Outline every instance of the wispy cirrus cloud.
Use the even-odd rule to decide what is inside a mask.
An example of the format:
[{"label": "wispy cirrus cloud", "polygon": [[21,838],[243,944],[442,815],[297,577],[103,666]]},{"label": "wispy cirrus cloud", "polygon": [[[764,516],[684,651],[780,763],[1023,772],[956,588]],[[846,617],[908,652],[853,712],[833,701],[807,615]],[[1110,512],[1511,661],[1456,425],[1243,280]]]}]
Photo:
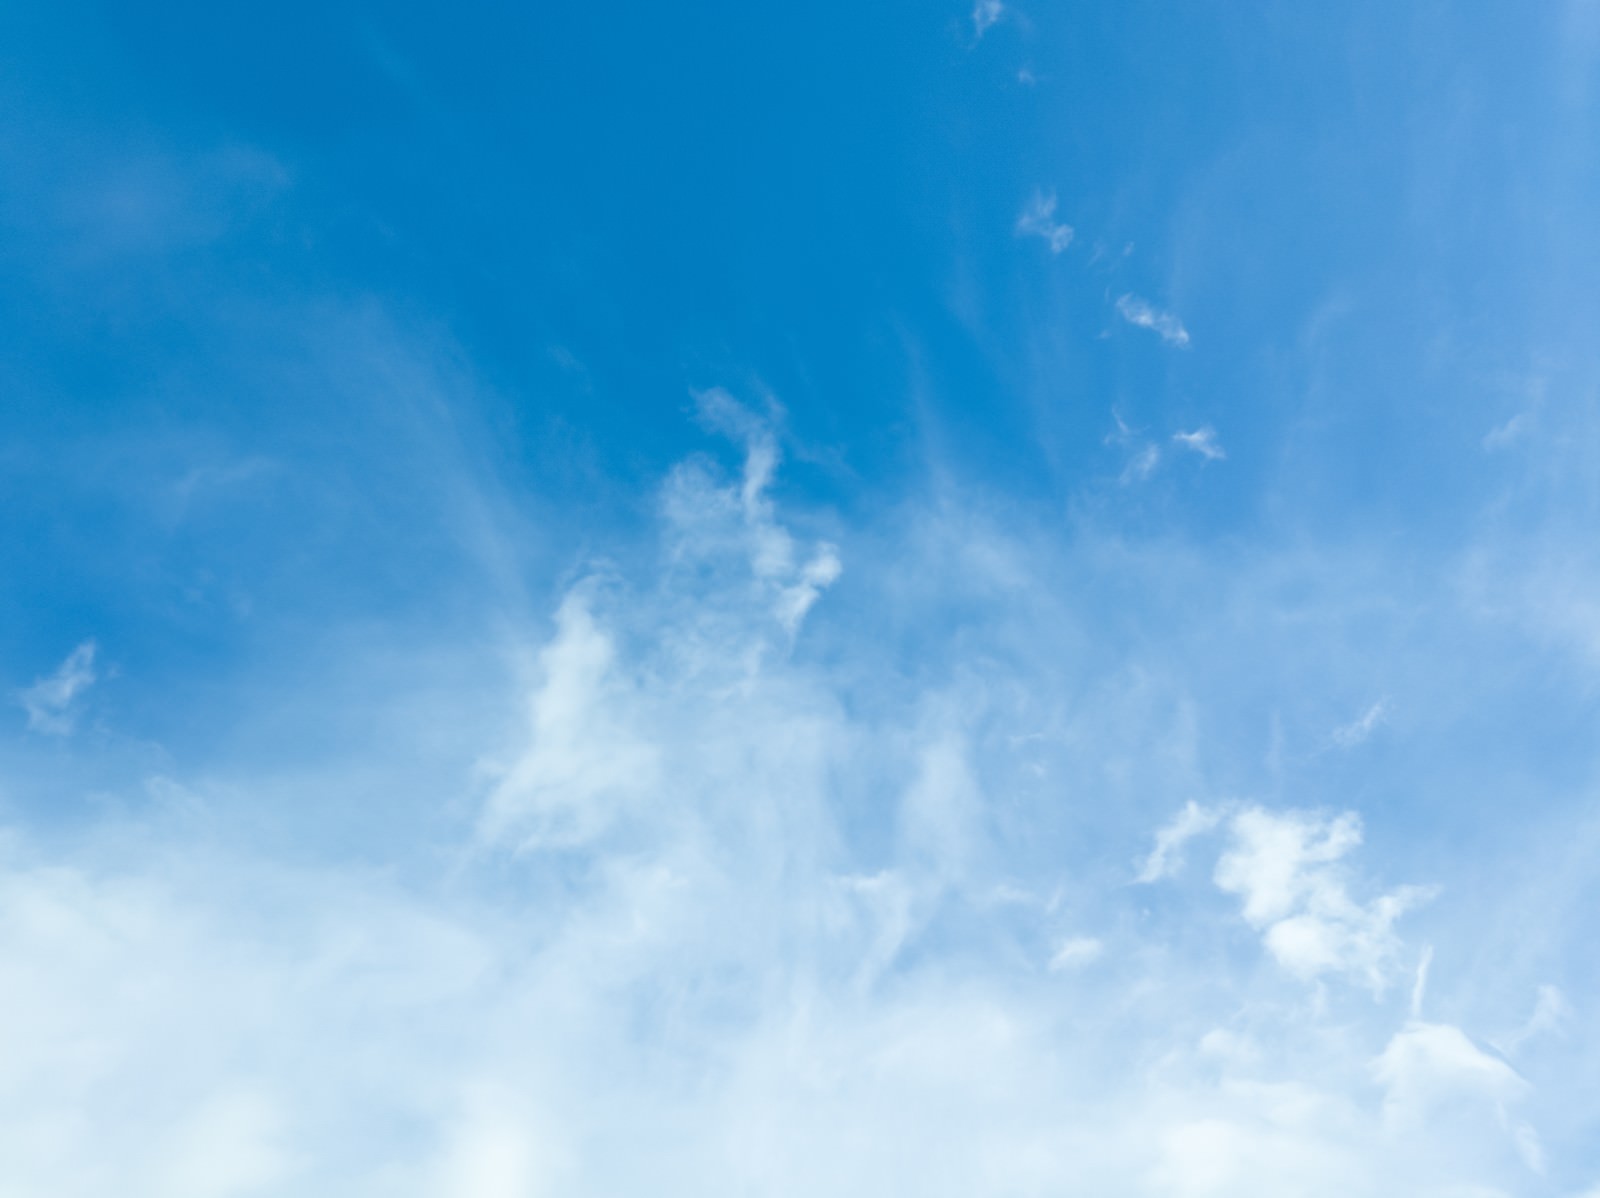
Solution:
[{"label": "wispy cirrus cloud", "polygon": [[1158,831],[1154,846],[1141,865],[1136,880],[1142,883],[1154,882],[1173,875],[1182,865],[1182,850],[1191,840],[1214,829],[1222,819],[1221,813],[1206,809],[1191,799],[1178,814]]},{"label": "wispy cirrus cloud", "polygon": [[[204,779],[168,782],[187,796],[67,851],[15,837],[0,842],[1,1183],[21,1193],[166,1195],[269,1189],[494,1198],[508,1191],[710,1193],[731,1183],[773,1195],[1030,1192],[1091,1184],[1142,1198],[1391,1195],[1394,1183],[1440,1198],[1470,1183],[1512,1189],[1528,1175],[1537,1092],[1480,1063],[1465,1025],[1421,1033],[1387,986],[1410,956],[1401,916],[1419,896],[1360,878],[1361,822],[1299,807],[1191,801],[1164,825],[1155,815],[1178,784],[1203,794],[1186,699],[1164,665],[1093,657],[1117,623],[1083,597],[1108,573],[1126,590],[1167,586],[1202,646],[1221,638],[1206,686],[1241,669],[1240,645],[1272,625],[1247,617],[1234,641],[1183,559],[1102,546],[1077,575],[1016,529],[996,526],[978,500],[918,507],[885,529],[847,527],[819,536],[817,513],[778,502],[779,434],[725,391],[704,394],[700,416],[726,440],[668,470],[654,501],[652,543],[590,558],[506,657],[515,692],[502,720],[483,720],[481,762],[463,794],[417,822],[406,876],[338,861],[286,862],[255,843],[207,840],[227,814]],[[796,619],[791,594],[833,538],[859,602],[821,585]],[[1131,823],[1151,849],[1134,867],[1144,887],[1071,845],[1119,842]],[[51,1064],[87,1028],[99,1048],[73,1070]],[[389,749],[436,735],[430,708]],[[124,849],[148,831],[165,847],[160,861]],[[1223,610],[1256,587],[1233,577]],[[1427,1136],[1395,1136],[1421,1110]]]},{"label": "wispy cirrus cloud", "polygon": [[976,0],[971,15],[975,38],[980,39],[996,24],[1000,21],[1005,12],[1005,6],[1002,0]]},{"label": "wispy cirrus cloud", "polygon": [[[315,16],[285,10],[278,38],[231,37],[230,78],[185,78],[194,113],[115,32],[35,6],[1,89],[21,117],[0,141],[5,310],[26,315],[7,374],[7,598],[10,690],[42,674],[0,735],[0,1192],[26,1196],[520,1198],[542,1195],[1124,1195],[1128,1198],[1557,1198],[1600,1178],[1595,901],[1592,727],[1600,647],[1588,163],[1582,69],[1556,87],[1513,87],[1559,21],[1538,23],[1508,57],[1470,15],[1400,21],[1309,5],[1268,32],[1291,80],[1307,65],[1328,85],[1242,131],[1237,104],[1192,106],[1192,79],[1144,69],[1164,14],[983,1],[929,20],[976,54],[952,75],[948,40],[873,21],[863,64],[897,54],[895,71],[833,70],[846,7],[802,21],[662,24],[649,49],[690,81],[783,48],[782,78],[834,73],[836,106],[757,102],[759,124],[639,65],[599,13],[573,8],[530,93],[469,22],[400,23],[331,49]],[[683,399],[679,372],[743,360],[782,372],[831,462],[796,461],[782,415],[713,387],[693,397],[708,440],[687,453],[656,422]],[[1201,332],[1228,351],[1198,373],[1134,353],[1190,344],[1179,317],[1125,291],[1133,236],[1198,305],[1247,278]],[[1080,271],[1016,272],[1037,236],[1060,264],[1078,245],[1052,193],[1013,207],[1042,178],[1074,179],[1067,214],[1102,227]],[[160,114],[185,128],[272,128],[274,152],[162,152]],[[536,221],[502,158],[557,108],[577,115],[543,150]],[[1534,403],[1473,400],[1474,373],[1546,361],[1552,384]],[[1319,47],[1390,45],[1393,59],[1472,87],[1468,104]],[[1066,145],[1050,91],[1071,110],[1186,114]],[[722,165],[763,181],[791,177],[800,146],[806,185],[765,189],[766,203],[693,202]],[[1494,137],[1512,99],[1540,187],[1532,205]],[[674,225],[670,247],[625,212],[643,176]],[[1238,66],[1229,26],[1191,22],[1195,59]],[[209,19],[162,30],[178,59],[227,32]],[[827,128],[836,107],[871,113],[872,155]],[[118,686],[100,654],[54,666],[88,628],[116,647]],[[446,114],[417,83],[483,69]],[[914,296],[947,269],[962,328]],[[1114,398],[1128,415],[1103,453],[1087,424]],[[818,275],[807,245],[895,246],[895,253],[834,255]],[[1446,412],[1487,438],[1410,436]],[[1372,104],[1324,112],[1350,69]],[[1594,4],[1557,65],[1584,66]],[[1397,186],[1420,239],[1381,219]],[[488,287],[464,263],[494,261],[518,288]],[[1381,745],[1374,696],[1406,718]],[[393,183],[419,173],[451,180],[419,197]],[[294,78],[296,96],[230,84]],[[904,196],[932,204],[906,238]],[[1092,72],[1041,51],[1091,49]],[[1284,177],[1327,184],[1309,206]],[[1476,253],[1487,227],[1516,252]]]},{"label": "wispy cirrus cloud", "polygon": [[1116,300],[1116,309],[1123,319],[1134,326],[1156,332],[1166,344],[1181,348],[1187,347],[1190,343],[1190,336],[1180,320],[1173,314],[1155,307],[1146,301],[1131,294],[1124,294]]},{"label": "wispy cirrus cloud", "polygon": [[18,699],[26,713],[28,727],[34,731],[55,735],[67,735],[75,726],[82,697],[99,678],[95,663],[97,645],[93,640],[83,642],[73,649],[53,673],[39,679],[18,694]]},{"label": "wispy cirrus cloud", "polygon": [[1056,221],[1057,198],[1054,192],[1039,191],[1034,193],[1016,221],[1015,231],[1018,236],[1036,236],[1045,241],[1052,254],[1059,254],[1071,245],[1075,232],[1069,225]]},{"label": "wispy cirrus cloud", "polygon": [[1197,454],[1208,461],[1224,460],[1227,456],[1218,439],[1215,429],[1207,425],[1191,431],[1180,431],[1174,434],[1172,440],[1184,449]]},{"label": "wispy cirrus cloud", "polygon": [[1077,936],[1067,939],[1060,944],[1050,958],[1049,968],[1054,971],[1078,969],[1093,963],[1104,954],[1105,944],[1096,937]]},{"label": "wispy cirrus cloud", "polygon": [[1347,749],[1353,748],[1365,742],[1389,719],[1390,707],[1386,700],[1380,699],[1371,704],[1354,720],[1335,729],[1332,734],[1332,740],[1338,747]]}]

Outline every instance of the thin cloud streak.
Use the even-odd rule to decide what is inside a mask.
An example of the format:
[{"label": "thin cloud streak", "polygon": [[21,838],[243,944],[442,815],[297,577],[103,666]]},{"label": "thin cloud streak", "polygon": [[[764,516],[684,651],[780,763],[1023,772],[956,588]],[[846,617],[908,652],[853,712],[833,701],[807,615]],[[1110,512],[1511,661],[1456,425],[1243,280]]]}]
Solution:
[{"label": "thin cloud streak", "polygon": [[1208,461],[1223,461],[1227,455],[1218,440],[1215,429],[1208,425],[1192,431],[1179,431],[1173,435],[1172,440],[1185,449],[1199,455]]},{"label": "thin cloud streak", "polygon": [[1190,343],[1190,336],[1179,319],[1171,313],[1156,308],[1147,302],[1130,294],[1124,294],[1116,300],[1116,309],[1123,319],[1134,326],[1150,330],[1158,334],[1164,342],[1175,347],[1186,348]]},{"label": "thin cloud streak", "polygon": [[29,730],[57,736],[65,736],[74,730],[81,698],[99,678],[95,665],[97,646],[93,640],[79,644],[52,674],[39,679],[32,685],[19,693],[18,699],[25,710]]}]

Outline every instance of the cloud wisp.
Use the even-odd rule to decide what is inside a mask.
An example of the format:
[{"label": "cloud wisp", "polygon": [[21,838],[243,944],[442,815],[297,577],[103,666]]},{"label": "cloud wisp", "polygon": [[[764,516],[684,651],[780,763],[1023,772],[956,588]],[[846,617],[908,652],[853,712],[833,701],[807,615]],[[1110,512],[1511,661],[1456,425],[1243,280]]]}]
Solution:
[{"label": "cloud wisp", "polygon": [[1191,431],[1179,431],[1173,435],[1172,440],[1185,450],[1197,454],[1207,461],[1223,461],[1227,456],[1218,439],[1215,429],[1207,425]]},{"label": "cloud wisp", "polygon": [[[698,454],[670,471],[657,499],[658,541],[649,554],[590,564],[557,601],[551,627],[529,644],[520,718],[483,755],[476,796],[438,883],[404,884],[385,870],[288,862],[166,833],[160,860],[121,851],[113,834],[68,853],[10,838],[0,875],[1,1187],[18,1193],[172,1195],[284,1190],[461,1198],[548,1193],[972,1194],[1109,1188],[1140,1198],[1302,1195],[1456,1194],[1468,1182],[1514,1187],[1544,1150],[1526,1115],[1535,1091],[1452,1023],[1420,1023],[1389,990],[1409,954],[1401,925],[1426,892],[1359,882],[1360,818],[1257,804],[1187,802],[1134,867],[1140,886],[1092,873],[1093,854],[1030,866],[1003,846],[1036,835],[1018,780],[1071,773],[1018,771],[1058,737],[1017,731],[1060,698],[1035,645],[1007,660],[996,641],[973,661],[921,648],[909,672],[884,652],[883,633],[842,623],[830,583],[880,587],[888,611],[903,580],[945,576],[935,595],[1004,575],[1009,581],[963,615],[966,639],[1005,627],[1014,605],[1055,595],[980,523],[939,522],[874,559],[806,531],[818,522],[775,501],[777,433],[722,391],[705,393],[701,417],[737,447],[737,466]],[[1134,720],[1130,744],[1157,738],[1103,694],[1072,716],[1114,761],[1095,714]],[[1214,862],[1202,896],[1188,891],[1202,847]],[[1236,960],[1205,955],[1217,938],[1237,938]],[[60,1069],[63,1045],[88,1042],[96,1049]]]},{"label": "cloud wisp", "polygon": [[1055,219],[1058,202],[1055,193],[1039,191],[1034,193],[1015,222],[1015,231],[1018,236],[1039,237],[1045,242],[1052,254],[1060,254],[1071,245],[1075,234],[1072,227]]},{"label": "cloud wisp", "polygon": [[1178,814],[1158,831],[1154,846],[1141,865],[1136,880],[1142,883],[1151,883],[1174,875],[1182,866],[1182,850],[1192,840],[1214,829],[1222,819],[1222,813],[1209,810],[1190,800]]},{"label": "cloud wisp", "polygon": [[1353,748],[1367,741],[1388,719],[1390,714],[1389,703],[1381,698],[1373,703],[1356,719],[1335,729],[1332,734],[1333,743],[1343,749]]},{"label": "cloud wisp", "polygon": [[77,720],[82,697],[99,678],[95,663],[97,646],[93,640],[83,642],[73,649],[54,672],[37,680],[17,695],[25,711],[29,730],[62,737],[72,732]]},{"label": "cloud wisp", "polygon": [[1176,315],[1157,308],[1146,301],[1130,294],[1124,294],[1116,300],[1117,313],[1129,324],[1155,332],[1167,344],[1181,349],[1190,346],[1190,335]]},{"label": "cloud wisp", "polygon": [[990,29],[1000,21],[1006,11],[1002,0],[976,0],[971,15],[975,38],[981,40]]}]

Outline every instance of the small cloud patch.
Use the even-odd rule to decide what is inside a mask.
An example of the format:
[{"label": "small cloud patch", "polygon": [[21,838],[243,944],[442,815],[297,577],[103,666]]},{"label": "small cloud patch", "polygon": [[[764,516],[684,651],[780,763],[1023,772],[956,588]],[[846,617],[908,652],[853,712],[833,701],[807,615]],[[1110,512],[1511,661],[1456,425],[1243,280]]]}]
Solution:
[{"label": "small cloud patch", "polygon": [[18,697],[27,714],[29,730],[54,735],[68,735],[75,727],[80,698],[99,678],[94,664],[98,646],[91,640],[78,645],[52,674],[39,679],[30,687],[20,692]]},{"label": "small cloud patch", "polygon": [[1069,247],[1075,234],[1072,227],[1056,220],[1057,198],[1053,192],[1036,192],[1018,218],[1015,229],[1018,236],[1038,236],[1046,242],[1052,254],[1059,254]]},{"label": "small cloud patch", "polygon": [[1128,322],[1138,327],[1148,329],[1158,334],[1167,344],[1182,348],[1190,345],[1190,335],[1176,315],[1154,307],[1146,301],[1130,294],[1125,294],[1116,301],[1117,312]]}]

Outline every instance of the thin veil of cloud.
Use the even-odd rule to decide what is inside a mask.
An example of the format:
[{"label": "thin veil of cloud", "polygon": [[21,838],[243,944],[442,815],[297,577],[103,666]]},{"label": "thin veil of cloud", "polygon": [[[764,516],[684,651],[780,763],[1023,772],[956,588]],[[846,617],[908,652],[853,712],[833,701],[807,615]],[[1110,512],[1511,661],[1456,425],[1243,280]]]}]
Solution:
[{"label": "thin veil of cloud", "polygon": [[1057,198],[1053,192],[1035,192],[1015,222],[1016,235],[1037,237],[1043,240],[1052,254],[1060,254],[1071,245],[1074,235],[1072,227],[1056,220]]},{"label": "thin veil of cloud", "polygon": [[971,15],[975,38],[981,40],[988,31],[999,22],[1005,13],[1005,6],[1001,0],[976,0]]},{"label": "thin veil of cloud", "polygon": [[550,39],[413,13],[334,29],[308,5],[273,10],[270,38],[211,14],[139,36],[81,5],[8,23],[0,304],[18,319],[4,374],[6,723],[0,721],[0,1195],[19,1198],[583,1198],[618,1195],[882,1198],[1600,1198],[1600,959],[1593,950],[1600,853],[1600,425],[1592,120],[1599,7],[1540,22],[1446,6],[1287,6],[1245,36],[1215,13],[1183,20],[1180,70],[1162,6],[980,3],[949,9],[743,9],[738,20],[619,23],[603,7],[568,6]]},{"label": "thin veil of cloud", "polygon": [[1191,431],[1180,431],[1174,434],[1172,440],[1184,449],[1197,454],[1208,461],[1218,461],[1226,458],[1226,454],[1218,439],[1216,431],[1208,425]]},{"label": "thin veil of cloud", "polygon": [[1181,322],[1174,314],[1157,308],[1146,301],[1130,294],[1124,294],[1116,300],[1116,309],[1123,319],[1134,326],[1155,332],[1166,344],[1185,349],[1190,343],[1190,335]]},{"label": "thin veil of cloud", "polygon": [[[1534,1087],[1451,1022],[1421,1023],[1389,987],[1408,960],[1405,923],[1428,895],[1419,888],[1357,881],[1361,820],[1292,806],[1190,801],[1163,821],[1153,809],[1136,887],[1019,859],[1011,755],[1076,743],[1056,729],[1018,737],[1053,693],[1036,652],[910,681],[851,663],[881,659],[874,633],[842,659],[831,582],[940,578],[944,595],[1008,572],[1012,582],[976,607],[993,652],[1062,592],[978,516],[921,515],[926,529],[858,562],[844,543],[822,581],[809,519],[774,500],[778,444],[770,426],[721,392],[713,401],[738,460],[696,454],[670,471],[658,496],[656,551],[582,573],[558,600],[501,745],[489,745],[446,886],[412,886],[383,871],[280,861],[268,853],[189,842],[176,824],[159,859],[128,853],[111,832],[69,854],[13,838],[0,882],[0,1019],[7,1063],[0,1093],[0,1182],[14,1193],[168,1195],[283,1190],[432,1196],[618,1192],[820,1194],[1053,1192],[1085,1185],[1145,1196],[1458,1194],[1467,1183],[1515,1187],[1550,1155],[1529,1117]],[[1102,763],[1157,739],[1139,682],[1122,678],[1072,716]],[[1232,964],[1194,951],[1220,936],[1242,946]],[[212,808],[202,782],[164,820]],[[63,1048],[87,1035],[96,1048],[61,1067]],[[1174,893],[1193,897],[1152,922]],[[816,588],[797,614],[793,587]]]},{"label": "thin veil of cloud", "polygon": [[26,713],[28,727],[34,731],[54,735],[64,735],[73,731],[83,696],[99,677],[95,663],[97,647],[94,641],[85,641],[72,650],[53,673],[38,680],[19,694],[18,698]]},{"label": "thin veil of cloud", "polygon": [[1332,734],[1332,738],[1335,744],[1344,749],[1354,748],[1369,739],[1389,718],[1389,704],[1384,700],[1380,699],[1371,704],[1359,717],[1349,723],[1336,728]]}]

